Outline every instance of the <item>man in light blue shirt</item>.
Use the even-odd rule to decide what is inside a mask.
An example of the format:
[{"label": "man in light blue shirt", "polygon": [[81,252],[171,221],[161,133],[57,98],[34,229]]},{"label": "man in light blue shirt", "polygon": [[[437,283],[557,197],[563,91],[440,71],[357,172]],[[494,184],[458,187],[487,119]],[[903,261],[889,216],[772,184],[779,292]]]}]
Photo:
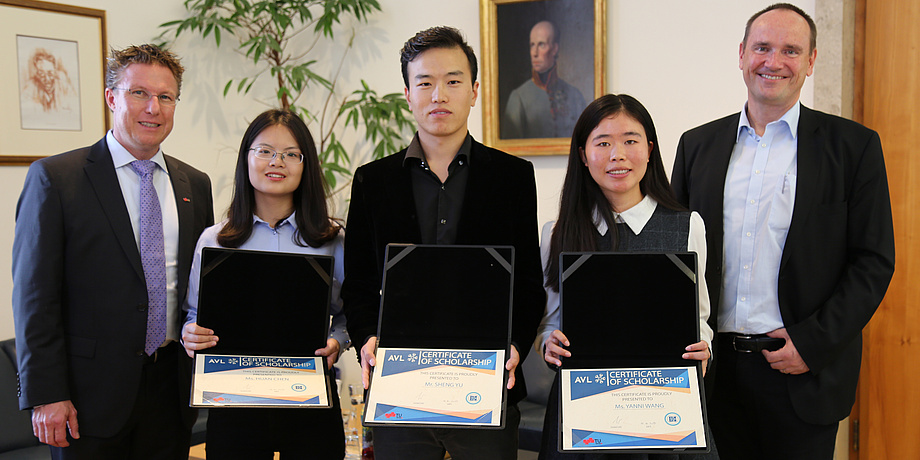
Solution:
[{"label": "man in light blue shirt", "polygon": [[798,102],[803,83],[813,72],[816,55],[816,25],[804,11],[790,4],[775,4],[757,13],[748,21],[738,60],[749,95],[742,111],[686,132],[680,140],[671,181],[678,198],[691,209],[699,212],[706,224],[709,256],[706,273],[717,331],[709,416],[721,459],[832,459],[838,421],[848,416],[854,402],[861,355],[861,332],[883,298],[894,270],[894,243],[890,203],[880,139],[876,133],[856,123],[806,108]]}]

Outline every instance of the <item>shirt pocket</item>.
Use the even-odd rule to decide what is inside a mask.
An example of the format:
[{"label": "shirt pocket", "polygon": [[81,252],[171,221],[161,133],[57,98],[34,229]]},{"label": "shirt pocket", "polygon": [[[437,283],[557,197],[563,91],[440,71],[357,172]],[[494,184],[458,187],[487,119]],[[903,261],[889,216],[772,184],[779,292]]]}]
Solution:
[{"label": "shirt pocket", "polygon": [[791,221],[795,198],[797,176],[793,174],[784,174],[777,182],[773,196],[768,224],[771,231],[776,233],[777,237],[785,238],[785,234],[788,232]]}]

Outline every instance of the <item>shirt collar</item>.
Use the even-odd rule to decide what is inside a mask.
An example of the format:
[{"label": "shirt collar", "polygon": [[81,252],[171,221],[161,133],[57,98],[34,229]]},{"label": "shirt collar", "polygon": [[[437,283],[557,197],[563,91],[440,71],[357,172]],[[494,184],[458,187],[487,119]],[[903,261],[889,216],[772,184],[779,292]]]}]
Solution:
[{"label": "shirt collar", "polygon": [[[286,224],[290,224],[295,230],[297,227],[295,216],[296,216],[296,211],[289,216],[285,219],[280,222],[276,227],[276,229],[282,227]],[[259,217],[253,213],[253,225],[264,224],[270,228],[271,228],[271,224],[270,224]]]},{"label": "shirt collar", "polygon": [[[657,206],[657,201],[647,195],[639,203],[627,210],[621,213],[613,212],[615,223],[625,223],[632,231],[636,235],[640,234],[652,216]],[[593,217],[594,223],[600,235],[606,235],[608,230],[607,222],[603,218],[599,210],[595,208]]]},{"label": "shirt collar", "polygon": [[[404,168],[408,163],[409,165],[410,158],[418,161],[424,163],[426,158],[420,142],[418,133],[416,132],[410,144],[407,149],[406,155],[403,161]],[[470,163],[472,139],[471,135],[467,133],[466,138],[454,158],[465,158],[468,164]]]},{"label": "shirt collar", "polygon": [[555,88],[558,78],[555,63],[552,68],[542,74],[538,73],[537,71],[532,69],[532,80],[537,87],[550,93]]},{"label": "shirt collar", "polygon": [[[794,141],[797,137],[797,129],[801,111],[800,110],[801,106],[800,102],[796,102],[779,120],[769,123],[767,126],[778,123],[785,123]],[[742,110],[736,137],[736,142],[738,142],[741,138],[742,133],[746,131],[754,132],[754,128],[751,125],[746,113],[747,104],[746,102]]]},{"label": "shirt collar", "polygon": [[[110,129],[106,135],[106,141],[113,160],[115,169],[128,165],[132,162],[138,160],[129,151],[120,144],[114,136],[113,131]],[[159,166],[162,171],[168,173],[166,166],[165,159],[162,149],[159,149],[155,155],[150,159]]]}]

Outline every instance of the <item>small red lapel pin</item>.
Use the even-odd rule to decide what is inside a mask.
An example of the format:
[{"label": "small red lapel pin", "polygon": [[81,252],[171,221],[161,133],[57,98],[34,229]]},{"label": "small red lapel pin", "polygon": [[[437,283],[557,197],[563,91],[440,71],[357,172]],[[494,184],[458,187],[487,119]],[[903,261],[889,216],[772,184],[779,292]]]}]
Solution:
[{"label": "small red lapel pin", "polygon": [[185,197],[181,199],[185,202],[190,202],[191,200],[189,198]]}]

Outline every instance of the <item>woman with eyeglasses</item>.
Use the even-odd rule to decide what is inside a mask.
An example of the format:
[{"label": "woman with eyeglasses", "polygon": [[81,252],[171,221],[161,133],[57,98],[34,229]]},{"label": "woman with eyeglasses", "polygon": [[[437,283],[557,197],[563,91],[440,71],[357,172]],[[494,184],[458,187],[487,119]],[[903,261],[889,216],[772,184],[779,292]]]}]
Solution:
[{"label": "woman with eyeglasses", "polygon": [[[321,170],[314,141],[306,125],[296,114],[285,110],[267,110],[252,121],[242,139],[235,173],[233,195],[227,219],[205,230],[199,239],[194,257],[187,302],[188,318],[182,333],[182,342],[188,354],[215,346],[219,339],[219,332],[197,326],[198,287],[202,247],[219,247],[325,255],[335,257],[331,308],[332,324],[326,347],[315,351],[316,355],[326,357],[327,367],[331,367],[349,343],[339,292],[343,275],[343,233],[341,224],[330,217],[326,199],[327,188]],[[291,409],[210,409],[207,426],[206,447],[208,459],[271,459],[274,452],[281,452],[281,458],[342,459],[345,454],[345,441],[339,401],[334,396],[332,408],[303,410]]]}]

